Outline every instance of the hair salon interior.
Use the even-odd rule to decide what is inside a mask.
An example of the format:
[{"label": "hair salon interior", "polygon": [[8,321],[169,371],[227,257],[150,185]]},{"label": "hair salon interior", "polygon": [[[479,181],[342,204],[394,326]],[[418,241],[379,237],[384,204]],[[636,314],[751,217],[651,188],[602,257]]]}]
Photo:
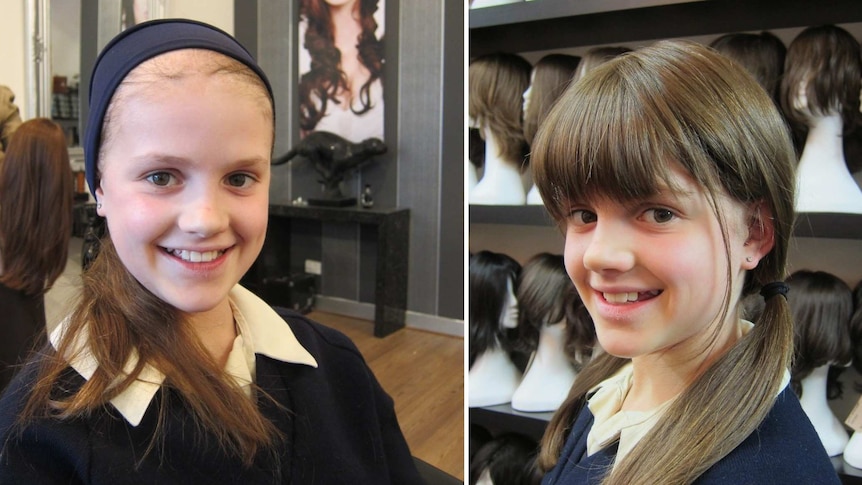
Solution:
[{"label": "hair salon interior", "polygon": [[[463,130],[465,10],[461,1],[385,0],[363,1],[363,26],[374,38],[369,96],[374,113],[340,133],[338,127],[311,124],[301,112],[300,82],[309,64],[302,39],[310,28],[301,21],[300,5],[318,2],[267,0],[13,0],[4,3],[0,24],[0,43],[4,57],[0,83],[12,89],[23,120],[49,116],[66,130],[77,193],[68,267],[44,298],[49,329],[67,310],[88,252],[87,229],[93,220],[94,202],[83,179],[83,152],[80,144],[87,118],[87,86],[98,52],[122,29],[146,19],[186,18],[207,22],[235,36],[259,62],[271,82],[275,98],[276,123],[267,236],[261,255],[241,282],[271,304],[292,308],[347,334],[355,342],[386,391],[394,398],[399,421],[414,457],[430,467],[425,472],[447,484],[464,480],[464,427],[463,382],[465,275]],[[314,142],[341,151],[325,160],[316,159]],[[314,130],[339,133],[335,139],[317,139]],[[323,164],[347,164],[333,169]]]},{"label": "hair salon interior", "polygon": [[[832,25],[854,40],[848,65],[830,64],[833,71],[847,71],[859,78],[859,42],[862,38],[862,10],[854,1],[790,2],[607,1],[597,2],[471,0],[468,16],[468,104],[470,126],[467,169],[469,281],[468,462],[470,480],[491,477],[487,483],[535,483],[534,457],[549,420],[564,400],[594,341],[578,334],[586,314],[575,311],[563,264],[564,235],[551,219],[522,163],[536,132],[536,126],[571,80],[611,58],[665,39],[684,39],[711,46],[743,65],[772,93],[778,93],[782,77],[805,68],[784,63],[791,43],[809,27]],[[805,131],[793,140],[800,157],[798,219],[790,245],[788,285],[796,298],[791,303],[798,335],[795,343],[801,376],[793,379],[807,391],[802,401],[843,483],[862,483],[862,463],[856,443],[862,430],[856,416],[862,408],[862,369],[858,323],[861,311],[859,297],[862,286],[862,160],[857,129],[839,148],[835,174],[820,190],[805,184],[824,177],[825,162],[804,163]],[[537,319],[532,326],[507,310],[513,300],[524,317]],[[475,120],[496,118],[496,129],[477,125]],[[496,69],[506,81],[490,87]],[[507,102],[487,104],[492,91]],[[474,327],[474,320],[494,326],[492,330]],[[508,133],[499,119],[512,119]],[[494,353],[509,357],[492,364]]]}]

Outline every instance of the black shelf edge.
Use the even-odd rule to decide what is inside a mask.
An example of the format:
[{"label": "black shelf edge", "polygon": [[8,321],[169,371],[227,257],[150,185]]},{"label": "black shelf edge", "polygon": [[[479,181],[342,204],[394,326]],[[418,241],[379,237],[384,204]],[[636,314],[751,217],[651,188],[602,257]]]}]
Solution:
[{"label": "black shelf edge", "polygon": [[553,412],[547,412],[527,413],[514,410],[509,403],[485,407],[469,407],[469,423],[478,425],[492,431],[520,433],[538,441],[542,437]]},{"label": "black shelf edge", "polygon": [[519,225],[542,226],[555,226],[554,222],[543,205],[519,205],[515,206],[491,205],[469,205],[469,222],[472,224],[502,224]]},{"label": "black shelf edge", "polygon": [[580,0],[576,2],[569,0],[536,0],[483,8],[469,9],[469,25],[470,29],[485,27],[496,26],[522,22],[545,20],[553,18],[575,16],[608,12],[666,5],[672,4],[698,2],[707,0]]},{"label": "black shelf edge", "polygon": [[[756,31],[826,24],[848,23],[862,21],[862,11],[857,0],[820,0],[813,6],[809,0],[773,0],[753,2],[747,0],[667,2],[630,0],[631,8],[594,10],[593,1],[586,8],[566,7],[562,4],[580,4],[567,0],[538,0],[536,1],[470,10],[470,57],[495,52],[528,52],[586,46],[745,31]],[[626,3],[622,0],[610,2],[615,8]]]},{"label": "black shelf edge", "polygon": [[794,232],[795,237],[829,238],[842,239],[862,239],[862,214],[838,213],[801,213],[797,215],[797,220]]},{"label": "black shelf edge", "polygon": [[[797,220],[793,236],[798,237],[848,239],[862,239],[862,214],[842,213],[801,213],[797,215]],[[469,223],[476,224],[524,225],[533,226],[546,226],[553,227],[555,224],[543,206],[501,206],[469,205]]]}]

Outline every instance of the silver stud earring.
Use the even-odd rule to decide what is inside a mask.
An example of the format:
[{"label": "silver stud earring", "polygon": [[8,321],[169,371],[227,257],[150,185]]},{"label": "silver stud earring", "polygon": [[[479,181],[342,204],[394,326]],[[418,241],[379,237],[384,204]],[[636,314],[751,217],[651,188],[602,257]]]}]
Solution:
[{"label": "silver stud earring", "polygon": [[753,258],[749,256],[745,258],[746,262],[750,262],[749,263],[753,261]]},{"label": "silver stud earring", "polygon": [[97,206],[96,204],[97,209],[101,209],[102,208],[102,204],[101,202],[97,202]]}]

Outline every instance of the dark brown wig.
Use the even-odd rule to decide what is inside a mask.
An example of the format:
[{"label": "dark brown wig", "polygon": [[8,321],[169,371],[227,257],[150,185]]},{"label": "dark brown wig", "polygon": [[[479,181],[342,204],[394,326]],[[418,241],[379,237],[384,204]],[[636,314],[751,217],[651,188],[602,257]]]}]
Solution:
[{"label": "dark brown wig", "polygon": [[555,102],[570,83],[580,61],[580,57],[562,54],[550,54],[543,57],[533,66],[532,75],[532,80],[530,84],[530,103],[524,113],[523,131],[526,142],[531,145],[540,124],[545,118]]},{"label": "dark brown wig", "polygon": [[[311,60],[311,70],[301,76],[299,86],[300,118],[300,128],[304,131],[312,131],[325,114],[330,102],[338,104],[336,96],[339,91],[348,88],[347,77],[340,67],[341,53],[335,45],[335,28],[330,13],[330,8],[324,0],[302,0],[300,6],[300,16],[308,23],[302,47],[309,53]],[[369,71],[370,77],[360,88],[358,97],[361,107],[357,110],[350,106],[351,111],[358,115],[364,114],[373,108],[370,91],[373,83],[382,78],[384,62],[383,40],[376,37],[377,23],[373,16],[378,8],[378,0],[359,0],[359,21],[363,30],[357,40],[360,61]]]},{"label": "dark brown wig", "polygon": [[862,88],[862,55],[859,42],[843,28],[832,25],[805,28],[789,45],[785,62],[785,73],[781,85],[780,103],[794,129],[807,131],[807,124],[804,113],[793,107],[800,86],[804,85],[807,98],[807,108],[812,114],[823,115],[835,112],[841,114],[845,132],[852,131],[860,122],[860,88]]},{"label": "dark brown wig", "polygon": [[816,368],[832,364],[842,366],[850,363],[852,358],[849,323],[853,310],[852,292],[847,284],[832,274],[821,271],[800,270],[793,273],[785,280],[790,288],[788,298],[794,322],[794,357],[791,373],[792,382],[796,391],[801,394],[801,382]]},{"label": "dark brown wig", "polygon": [[514,293],[521,270],[521,265],[509,256],[504,254],[483,250],[471,256],[469,264],[469,363],[471,367],[476,357],[488,350],[500,347],[507,351],[512,350],[511,338],[500,324],[506,302],[507,288],[511,285]]},{"label": "dark brown wig", "polygon": [[532,257],[523,267],[517,284],[516,295],[519,310],[518,321],[518,345],[524,352],[529,353],[535,351],[538,345],[540,331],[543,326],[555,324],[562,322],[566,315],[565,308],[565,297],[568,289],[573,286],[566,272],[562,255],[556,255],[548,253],[539,253]]},{"label": "dark brown wig", "polygon": [[787,48],[779,38],[770,32],[762,32],[758,34],[750,33],[735,33],[723,35],[712,42],[710,46],[739,64],[748,71],[777,103],[778,99],[778,90],[784,67]]},{"label": "dark brown wig", "polygon": [[23,123],[12,136],[4,161],[0,159],[0,258],[2,270],[0,282],[11,289],[19,290],[28,295],[42,295],[65,270],[72,224],[73,180],[65,134],[60,126],[47,118],[36,118]]}]

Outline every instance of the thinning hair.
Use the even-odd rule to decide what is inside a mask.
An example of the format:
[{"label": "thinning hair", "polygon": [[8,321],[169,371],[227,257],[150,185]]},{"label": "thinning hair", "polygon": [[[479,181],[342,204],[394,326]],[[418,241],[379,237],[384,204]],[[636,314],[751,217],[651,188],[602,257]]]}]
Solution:
[{"label": "thinning hair", "polygon": [[[563,94],[538,132],[532,151],[534,179],[550,213],[561,224],[566,220],[572,203],[586,203],[600,198],[625,204],[655,195],[666,187],[674,191],[670,172],[680,165],[703,190],[722,229],[726,258],[729,264],[728,223],[718,209],[719,196],[747,206],[760,207],[749,225],[771,223],[774,231],[774,247],[746,277],[742,295],[752,294],[763,284],[785,278],[788,243],[794,220],[794,152],[784,120],[764,90],[742,68],[708,47],[685,41],[664,41],[619,57],[592,70]],[[606,475],[603,484],[689,484],[737,446],[757,428],[771,408],[792,355],[793,331],[788,305],[781,297],[767,300],[762,316],[752,330],[690,383],[646,437]],[[545,470],[555,465],[571,426],[585,402],[586,393],[622,367],[628,361],[603,353],[592,360],[579,374],[567,399],[549,423],[543,441],[540,463]],[[740,296],[731,294],[730,264],[721,318],[739,310],[731,305]]]},{"label": "thinning hair", "polygon": [[785,72],[781,84],[780,102],[783,109],[794,128],[805,131],[807,127],[805,113],[794,107],[800,86],[804,85],[807,99],[807,110],[814,115],[825,115],[836,112],[841,115],[845,132],[850,132],[859,124],[860,114],[860,89],[862,89],[862,55],[859,42],[843,28],[831,24],[806,28],[790,43],[785,61]]},{"label": "thinning hair", "polygon": [[64,271],[67,261],[69,241],[71,236],[74,188],[65,133],[59,125],[46,118],[36,118],[23,123],[12,136],[4,159],[0,157],[0,262],[0,283],[31,296],[42,295]]},{"label": "thinning hair", "polygon": [[481,129],[495,137],[500,148],[500,153],[491,155],[498,155],[508,162],[521,165],[527,152],[527,147],[522,128],[522,95],[529,85],[531,66],[525,59],[518,55],[505,53],[497,53],[481,56],[471,61],[469,67],[469,115]]}]

